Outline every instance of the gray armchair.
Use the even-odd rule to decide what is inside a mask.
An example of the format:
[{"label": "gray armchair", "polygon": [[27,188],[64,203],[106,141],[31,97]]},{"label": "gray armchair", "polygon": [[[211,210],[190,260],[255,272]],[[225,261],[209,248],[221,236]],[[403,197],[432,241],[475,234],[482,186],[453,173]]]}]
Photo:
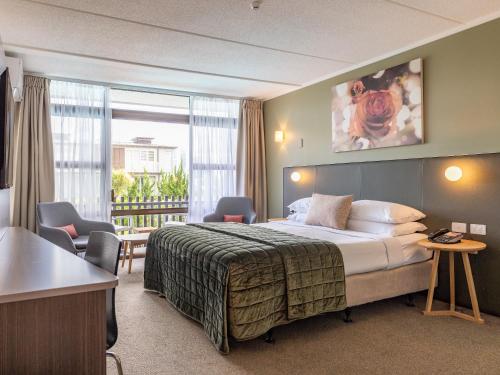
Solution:
[{"label": "gray armchair", "polygon": [[224,215],[244,215],[244,223],[251,224],[255,222],[256,218],[256,214],[253,208],[252,200],[247,197],[223,197],[218,201],[215,212],[211,214],[207,215],[203,218],[203,222],[224,222]]},{"label": "gray armchair", "polygon": [[[37,204],[37,213],[40,236],[57,245],[75,254],[86,251],[89,236],[91,231],[101,231],[115,233],[115,229],[112,223],[105,222],[86,220],[81,217],[71,203],[67,202],[52,202],[50,203],[41,203]],[[78,238],[74,239],[64,230],[57,227],[73,224],[78,234]]]}]

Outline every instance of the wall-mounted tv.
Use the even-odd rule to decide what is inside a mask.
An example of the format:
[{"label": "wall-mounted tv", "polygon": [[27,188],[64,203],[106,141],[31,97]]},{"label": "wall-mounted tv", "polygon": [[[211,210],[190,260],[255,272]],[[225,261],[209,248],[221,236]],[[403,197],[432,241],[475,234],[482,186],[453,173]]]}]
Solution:
[{"label": "wall-mounted tv", "polygon": [[11,172],[9,169],[13,155],[12,149],[14,118],[14,108],[15,104],[13,99],[12,90],[9,77],[8,69],[1,74],[0,79],[0,189],[8,188],[12,185],[11,176]]}]

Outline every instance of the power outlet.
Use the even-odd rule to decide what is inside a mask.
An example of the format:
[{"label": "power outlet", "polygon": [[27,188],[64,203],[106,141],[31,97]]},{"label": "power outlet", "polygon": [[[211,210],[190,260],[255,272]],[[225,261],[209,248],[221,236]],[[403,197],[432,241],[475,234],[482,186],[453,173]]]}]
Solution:
[{"label": "power outlet", "polygon": [[482,235],[486,235],[486,225],[480,224],[471,224],[470,227],[470,233],[473,234]]},{"label": "power outlet", "polygon": [[452,231],[454,232],[467,233],[467,224],[465,223],[456,222],[452,222]]}]

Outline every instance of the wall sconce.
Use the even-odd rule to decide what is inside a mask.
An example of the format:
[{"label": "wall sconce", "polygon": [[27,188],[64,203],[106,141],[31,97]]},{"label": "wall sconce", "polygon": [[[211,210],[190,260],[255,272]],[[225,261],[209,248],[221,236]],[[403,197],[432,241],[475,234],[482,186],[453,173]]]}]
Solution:
[{"label": "wall sconce", "polygon": [[299,182],[301,178],[301,174],[298,172],[296,171],[292,173],[290,177],[293,182]]},{"label": "wall sconce", "polygon": [[457,181],[461,179],[463,174],[461,168],[457,166],[449,166],[445,171],[445,176],[448,180],[453,182]]},{"label": "wall sconce", "polygon": [[276,130],[274,134],[274,141],[277,143],[282,143],[284,139],[284,132],[281,130]]}]

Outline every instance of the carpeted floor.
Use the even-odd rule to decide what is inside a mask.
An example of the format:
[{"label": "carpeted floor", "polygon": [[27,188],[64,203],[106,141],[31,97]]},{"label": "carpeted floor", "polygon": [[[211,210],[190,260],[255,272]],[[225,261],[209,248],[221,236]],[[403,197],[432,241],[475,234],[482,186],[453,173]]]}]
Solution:
[{"label": "carpeted floor", "polygon": [[[133,273],[129,275],[120,268],[120,284],[117,291],[117,308],[119,328],[119,339],[113,350],[121,357],[126,375],[145,374],[267,374],[500,374],[500,318],[485,315],[486,324],[482,326],[454,318],[425,317],[420,313],[425,303],[424,296],[417,299],[417,307],[408,308],[402,298],[379,302],[355,308],[353,312],[353,324],[344,324],[339,313],[334,313],[301,321],[275,329],[276,344],[267,344],[261,339],[240,343],[233,343],[230,354],[225,356],[218,353],[207,338],[199,325],[180,314],[158,295],[144,291],[142,284],[143,260],[134,260]],[[108,374],[116,374],[114,363],[108,359]],[[436,303],[438,308],[445,304]]]}]

